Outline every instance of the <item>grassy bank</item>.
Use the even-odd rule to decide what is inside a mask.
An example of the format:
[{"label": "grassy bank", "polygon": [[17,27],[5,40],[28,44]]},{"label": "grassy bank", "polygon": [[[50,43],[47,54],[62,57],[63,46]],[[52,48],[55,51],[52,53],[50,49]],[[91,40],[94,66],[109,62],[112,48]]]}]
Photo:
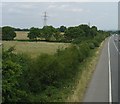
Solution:
[{"label": "grassy bank", "polygon": [[68,97],[66,101],[67,102],[81,102],[83,101],[85,92],[90,81],[94,72],[98,61],[103,47],[105,42],[106,41],[103,41],[100,46],[100,47],[95,49],[91,52],[91,56],[87,58],[84,62],[81,63],[79,69],[81,69],[79,70],[83,69],[82,74],[81,71],[78,72],[78,74],[75,79],[76,79],[75,82],[74,87],[73,85],[72,91]]}]

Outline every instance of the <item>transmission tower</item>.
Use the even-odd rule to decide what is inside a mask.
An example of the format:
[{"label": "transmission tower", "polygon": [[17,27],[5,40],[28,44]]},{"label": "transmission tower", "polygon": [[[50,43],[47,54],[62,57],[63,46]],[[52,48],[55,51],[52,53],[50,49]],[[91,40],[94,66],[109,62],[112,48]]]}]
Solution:
[{"label": "transmission tower", "polygon": [[44,12],[44,17],[43,15],[44,19],[44,24],[42,25],[47,26],[47,17],[48,17],[46,12]]},{"label": "transmission tower", "polygon": [[88,24],[89,28],[91,24],[90,23],[89,21]]}]

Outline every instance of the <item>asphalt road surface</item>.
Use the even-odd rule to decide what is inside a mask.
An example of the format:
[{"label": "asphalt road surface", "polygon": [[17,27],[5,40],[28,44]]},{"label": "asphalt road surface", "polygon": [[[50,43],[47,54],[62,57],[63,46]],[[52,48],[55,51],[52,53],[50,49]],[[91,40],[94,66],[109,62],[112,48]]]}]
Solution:
[{"label": "asphalt road surface", "polygon": [[85,95],[83,102],[117,102],[119,101],[118,94],[119,96],[118,91],[118,73],[119,75],[118,68],[119,70],[118,63],[119,62],[118,58],[120,54],[118,46],[119,42],[118,39],[118,35],[112,35],[110,38],[106,39],[104,46],[102,50],[100,58],[96,67],[96,69],[89,84],[86,92]]}]

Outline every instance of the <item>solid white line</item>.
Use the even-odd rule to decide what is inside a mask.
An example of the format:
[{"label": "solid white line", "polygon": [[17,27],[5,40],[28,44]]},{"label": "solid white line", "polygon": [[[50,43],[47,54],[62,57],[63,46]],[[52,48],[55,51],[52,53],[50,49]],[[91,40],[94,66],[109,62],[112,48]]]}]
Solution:
[{"label": "solid white line", "polygon": [[112,93],[111,80],[111,68],[110,55],[110,49],[109,44],[111,37],[110,38],[108,42],[108,54],[109,66],[109,101],[111,104],[112,100]]}]

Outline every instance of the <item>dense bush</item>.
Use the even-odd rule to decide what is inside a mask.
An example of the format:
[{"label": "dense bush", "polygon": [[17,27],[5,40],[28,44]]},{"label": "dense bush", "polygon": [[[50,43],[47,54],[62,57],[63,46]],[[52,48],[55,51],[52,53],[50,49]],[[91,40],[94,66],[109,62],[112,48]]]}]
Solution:
[{"label": "dense bush", "polygon": [[5,40],[12,40],[16,37],[16,33],[14,32],[14,28],[7,26],[3,27],[2,28],[2,39]]},{"label": "dense bush", "polygon": [[23,102],[27,100],[27,94],[25,90],[21,89],[20,85],[20,81],[21,75],[23,71],[22,72],[22,67],[19,63],[15,62],[11,59],[13,59],[13,56],[17,58],[17,55],[13,54],[12,51],[13,48],[11,48],[7,51],[3,51],[3,55],[2,59],[3,57],[2,66],[2,96],[3,94],[2,98],[3,102],[14,102],[23,101]]}]

